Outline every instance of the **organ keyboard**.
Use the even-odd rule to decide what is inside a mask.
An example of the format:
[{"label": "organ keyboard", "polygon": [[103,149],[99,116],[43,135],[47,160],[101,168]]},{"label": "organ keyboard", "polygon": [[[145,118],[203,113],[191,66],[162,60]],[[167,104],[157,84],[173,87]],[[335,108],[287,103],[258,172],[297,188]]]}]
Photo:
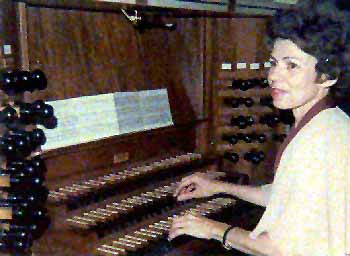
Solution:
[{"label": "organ keyboard", "polygon": [[130,169],[126,169],[118,172],[115,172],[92,179],[67,186],[50,191],[49,196],[49,201],[55,203],[64,203],[69,204],[70,201],[79,198],[88,197],[91,192],[95,194],[104,190],[107,190],[112,187],[123,186],[128,183],[134,183],[143,178],[149,178],[156,174],[162,175],[158,173],[169,168],[174,168],[185,165],[190,163],[193,164],[201,159],[201,154],[190,153],[182,155],[160,160],[145,166],[135,167]]},{"label": "organ keyboard", "polygon": [[[97,250],[98,255],[108,256],[111,255],[146,255],[147,251],[151,251],[150,248],[155,245],[150,245],[165,239],[171,226],[172,219],[177,215],[170,216],[167,216],[152,223],[137,229],[122,236],[111,238],[107,244],[107,242],[98,247]],[[198,204],[191,208],[181,211],[178,215],[189,214],[207,216],[217,213],[234,204],[235,200],[230,198],[215,198],[199,204]],[[162,253],[166,253],[166,249],[165,251]]]},{"label": "organ keyboard", "polygon": [[216,160],[196,153],[181,153],[164,157],[160,157],[143,165],[129,166],[125,168],[112,167],[111,171],[89,179],[85,179],[51,189],[49,193],[49,208],[52,219],[52,224],[47,233],[33,248],[34,253],[41,255],[148,255],[165,255],[172,250],[180,250],[182,255],[186,255],[186,248],[183,253],[181,247],[177,248],[165,239],[170,226],[172,217],[190,212],[194,214],[207,215],[217,215],[227,209],[231,209],[229,215],[232,215],[232,209],[235,204],[235,200],[231,198],[215,198],[192,200],[184,202],[177,202],[173,196],[174,191],[182,178],[196,171],[201,171],[213,178],[225,178],[226,174],[217,171],[217,165]]},{"label": "organ keyboard", "polygon": [[165,206],[173,201],[172,195],[175,190],[177,183],[171,183],[171,184],[156,188],[152,191],[144,192],[139,195],[132,196],[126,199],[123,199],[118,202],[114,202],[107,204],[100,208],[86,212],[79,216],[75,216],[66,220],[70,223],[70,226],[78,228],[89,229],[102,223],[100,221],[106,222],[117,219],[124,219],[130,216],[135,216],[137,212],[151,210],[151,208],[158,206]]}]

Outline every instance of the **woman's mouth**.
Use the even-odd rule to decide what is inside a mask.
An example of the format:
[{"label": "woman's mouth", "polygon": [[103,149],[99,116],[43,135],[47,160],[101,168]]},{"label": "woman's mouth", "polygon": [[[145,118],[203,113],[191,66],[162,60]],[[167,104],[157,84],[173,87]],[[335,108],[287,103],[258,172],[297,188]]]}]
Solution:
[{"label": "woman's mouth", "polygon": [[288,93],[287,92],[287,91],[275,88],[272,88],[271,91],[271,96],[274,98],[278,98],[283,96]]}]

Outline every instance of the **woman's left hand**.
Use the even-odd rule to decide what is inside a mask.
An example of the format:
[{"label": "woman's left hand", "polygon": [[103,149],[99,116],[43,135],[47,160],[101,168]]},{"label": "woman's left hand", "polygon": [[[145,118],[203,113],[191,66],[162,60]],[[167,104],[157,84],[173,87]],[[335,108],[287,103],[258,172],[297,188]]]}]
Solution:
[{"label": "woman's left hand", "polygon": [[204,217],[187,214],[188,215],[181,216],[174,218],[171,228],[169,232],[169,241],[180,235],[184,235],[184,234],[193,236],[198,238],[209,239],[215,239],[220,240],[224,232],[229,225],[220,222],[214,221]]}]

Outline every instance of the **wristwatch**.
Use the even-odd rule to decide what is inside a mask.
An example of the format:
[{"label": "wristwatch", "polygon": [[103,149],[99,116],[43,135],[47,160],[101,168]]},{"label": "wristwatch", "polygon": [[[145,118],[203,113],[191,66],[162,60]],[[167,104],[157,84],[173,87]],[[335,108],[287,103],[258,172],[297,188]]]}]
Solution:
[{"label": "wristwatch", "polygon": [[225,231],[223,235],[222,242],[223,247],[228,250],[231,250],[232,248],[231,246],[227,245],[226,244],[227,236],[230,231],[237,226],[229,226]]}]

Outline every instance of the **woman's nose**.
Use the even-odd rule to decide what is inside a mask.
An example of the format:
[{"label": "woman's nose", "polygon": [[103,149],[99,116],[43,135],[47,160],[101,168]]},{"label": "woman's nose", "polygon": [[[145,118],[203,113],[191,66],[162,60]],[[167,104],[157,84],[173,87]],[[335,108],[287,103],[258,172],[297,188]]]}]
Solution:
[{"label": "woman's nose", "polygon": [[279,67],[275,66],[276,67],[271,67],[268,73],[268,80],[270,85],[274,82],[280,79],[282,75],[282,72]]}]

